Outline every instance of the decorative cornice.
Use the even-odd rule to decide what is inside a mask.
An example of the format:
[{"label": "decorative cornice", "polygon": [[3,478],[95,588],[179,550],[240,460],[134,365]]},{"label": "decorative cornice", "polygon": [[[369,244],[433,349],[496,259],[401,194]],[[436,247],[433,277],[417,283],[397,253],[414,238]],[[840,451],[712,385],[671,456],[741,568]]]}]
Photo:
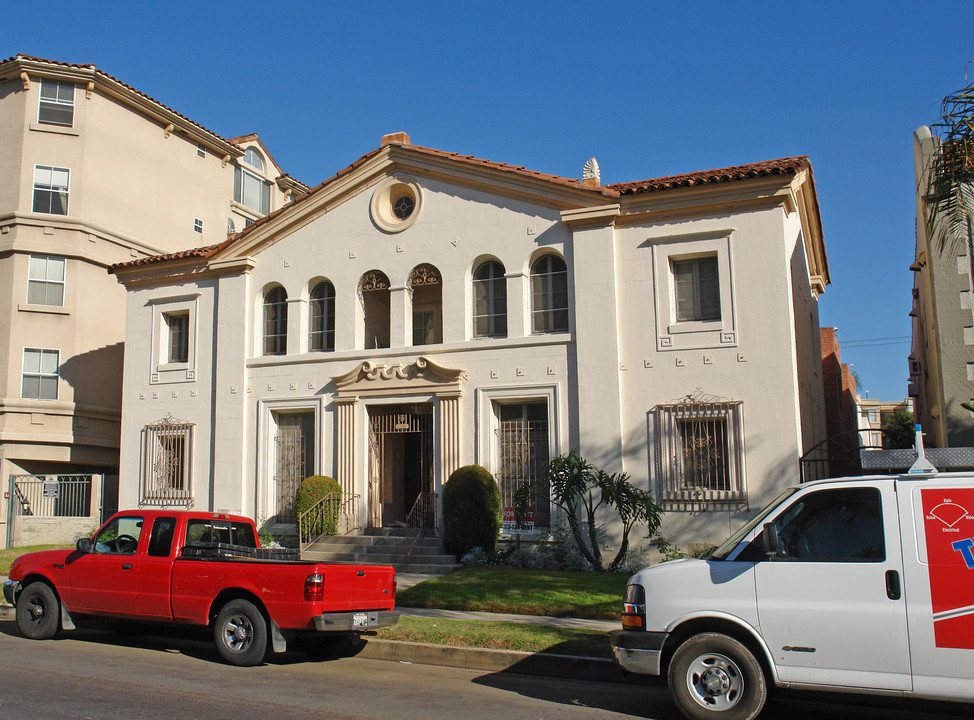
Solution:
[{"label": "decorative cornice", "polygon": [[442,394],[455,396],[461,392],[461,382],[468,378],[467,370],[447,367],[438,364],[426,357],[419,357],[409,365],[398,364],[389,366],[377,364],[371,361],[364,361],[347,374],[333,378],[336,388],[336,399],[364,396],[414,394],[418,392],[432,392],[438,395]]}]

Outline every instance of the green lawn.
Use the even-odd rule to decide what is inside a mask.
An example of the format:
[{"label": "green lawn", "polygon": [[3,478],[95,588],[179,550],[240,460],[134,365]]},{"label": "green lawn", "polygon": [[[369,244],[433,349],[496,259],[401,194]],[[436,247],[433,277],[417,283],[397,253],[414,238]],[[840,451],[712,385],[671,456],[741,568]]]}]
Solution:
[{"label": "green lawn", "polygon": [[402,616],[395,626],[378,630],[377,636],[383,639],[454,646],[499,649],[569,655],[610,659],[611,655],[607,633],[595,630],[572,629],[514,623],[448,620],[433,618]]},{"label": "green lawn", "polygon": [[8,575],[12,564],[15,559],[21,555],[36,551],[61,548],[72,547],[71,545],[66,545],[53,544],[49,545],[38,545],[4,549],[0,549],[0,575]]},{"label": "green lawn", "polygon": [[451,574],[425,581],[398,594],[396,600],[398,606],[429,608],[613,620],[619,619],[621,602],[628,575],[612,573],[548,571],[499,566],[477,566],[461,569]]}]

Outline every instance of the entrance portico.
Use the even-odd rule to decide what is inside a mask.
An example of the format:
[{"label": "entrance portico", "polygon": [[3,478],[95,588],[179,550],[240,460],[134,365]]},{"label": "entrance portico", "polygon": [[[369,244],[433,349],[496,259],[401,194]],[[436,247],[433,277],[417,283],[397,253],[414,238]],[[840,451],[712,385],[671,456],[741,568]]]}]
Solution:
[{"label": "entrance portico", "polygon": [[365,501],[359,507],[361,528],[419,521],[431,524],[436,506],[433,500],[450,474],[461,464],[459,404],[467,374],[465,370],[442,366],[425,357],[419,357],[410,364],[381,365],[367,360],[346,375],[335,377],[336,435],[335,474],[345,497],[362,496]]}]

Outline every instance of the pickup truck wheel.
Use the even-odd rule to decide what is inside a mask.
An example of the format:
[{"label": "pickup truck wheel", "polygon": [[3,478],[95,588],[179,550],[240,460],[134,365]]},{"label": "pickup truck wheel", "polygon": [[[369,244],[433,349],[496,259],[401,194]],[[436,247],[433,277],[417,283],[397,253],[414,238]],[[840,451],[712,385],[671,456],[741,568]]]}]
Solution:
[{"label": "pickup truck wheel", "polygon": [[675,702],[683,714],[693,720],[713,720],[717,718],[729,720],[753,720],[764,706],[767,694],[767,684],[762,668],[750,650],[733,638],[718,633],[703,633],[691,637],[677,648],[669,665],[668,684]]},{"label": "pickup truck wheel", "polygon": [[25,637],[33,639],[47,639],[55,637],[60,629],[60,608],[59,601],[53,589],[44,582],[37,581],[30,584],[18,595],[16,605],[16,619],[18,628]]},{"label": "pickup truck wheel", "polygon": [[266,620],[258,608],[252,603],[246,600],[239,599],[228,602],[219,612],[214,627],[214,639],[219,653],[228,663],[239,666],[253,666],[263,661],[266,652],[268,632]]}]

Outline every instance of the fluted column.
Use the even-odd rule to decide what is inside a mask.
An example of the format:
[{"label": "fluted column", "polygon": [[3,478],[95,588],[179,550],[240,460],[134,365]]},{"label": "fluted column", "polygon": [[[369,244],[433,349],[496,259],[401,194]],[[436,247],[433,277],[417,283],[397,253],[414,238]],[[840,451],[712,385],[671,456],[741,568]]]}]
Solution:
[{"label": "fluted column", "polygon": [[355,428],[355,414],[358,398],[339,398],[334,400],[337,409],[336,428],[337,443],[335,465],[335,478],[341,486],[343,497],[350,497],[356,493],[355,482],[356,475]]},{"label": "fluted column", "polygon": [[454,470],[461,466],[460,403],[461,393],[438,394],[440,413],[439,444],[440,452],[441,485],[447,481]]}]

